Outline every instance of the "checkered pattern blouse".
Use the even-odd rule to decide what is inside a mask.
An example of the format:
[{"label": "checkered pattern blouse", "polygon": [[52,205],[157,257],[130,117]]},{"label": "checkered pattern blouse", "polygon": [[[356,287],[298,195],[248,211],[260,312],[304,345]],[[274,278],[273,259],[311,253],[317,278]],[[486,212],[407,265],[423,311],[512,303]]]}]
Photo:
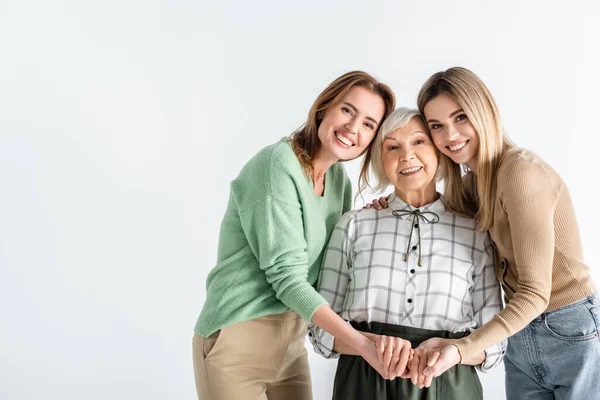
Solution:
[{"label": "checkered pattern blouse", "polygon": [[[377,322],[434,330],[457,332],[477,329],[502,309],[500,287],[495,275],[493,249],[488,233],[475,232],[475,221],[446,211],[442,198],[417,210],[393,194],[389,202],[389,208],[379,211],[372,208],[351,211],[344,214],[334,230],[324,255],[318,286],[319,292],[329,303],[333,310],[346,320]],[[317,353],[327,358],[339,357],[333,350],[334,337],[311,323],[308,335]],[[506,340],[486,349],[486,360],[478,369],[486,372],[501,362],[505,352]]]}]

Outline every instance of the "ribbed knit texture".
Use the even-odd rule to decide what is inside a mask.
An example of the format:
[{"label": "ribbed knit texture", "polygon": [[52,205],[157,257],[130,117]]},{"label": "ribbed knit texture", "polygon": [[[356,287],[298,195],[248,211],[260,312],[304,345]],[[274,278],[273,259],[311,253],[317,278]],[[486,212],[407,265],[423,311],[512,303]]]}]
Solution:
[{"label": "ribbed knit texture", "polygon": [[468,358],[523,329],[527,324],[544,312],[553,310],[574,302],[592,294],[595,290],[588,267],[583,261],[583,253],[573,205],[568,190],[560,177],[549,165],[524,149],[506,157],[498,171],[494,221],[490,233],[500,256],[496,266],[498,279],[502,284],[505,294],[506,307],[490,321],[467,337],[459,341],[458,346],[463,358]]},{"label": "ribbed knit texture", "polygon": [[343,167],[339,162],[335,164],[326,172],[324,196],[315,195],[312,182],[307,179],[288,140],[284,140],[264,148],[245,165],[239,175],[231,184],[229,202],[221,225],[217,264],[207,277],[205,304],[195,326],[195,332],[205,337],[228,325],[257,318],[269,314],[279,314],[291,310],[295,311],[306,320],[310,320],[317,308],[327,303],[314,288],[319,272],[323,251],[335,225],[342,214],[350,209],[352,202],[352,187]]}]

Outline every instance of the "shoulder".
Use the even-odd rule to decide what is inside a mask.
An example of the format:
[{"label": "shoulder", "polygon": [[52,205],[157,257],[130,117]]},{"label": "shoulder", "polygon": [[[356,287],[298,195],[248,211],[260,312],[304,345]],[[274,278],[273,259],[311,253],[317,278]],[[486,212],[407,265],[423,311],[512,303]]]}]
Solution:
[{"label": "shoulder", "polygon": [[563,184],[562,180],[555,170],[547,163],[530,151],[523,149],[515,149],[506,154],[501,161],[497,174],[497,182],[499,193],[507,192],[511,192],[525,188],[529,191],[535,192],[550,189],[559,190]]},{"label": "shoulder", "polygon": [[284,139],[262,149],[246,163],[236,178],[232,181],[232,189],[237,195],[238,201],[248,204],[252,204],[272,195],[278,198],[292,199],[287,194],[295,194],[298,182],[305,181],[302,168],[293,151],[288,141]]},{"label": "shoulder", "polygon": [[440,227],[446,227],[453,230],[455,235],[459,235],[470,240],[474,238],[476,243],[482,243],[482,247],[487,234],[486,232],[477,231],[477,222],[474,218],[456,213],[448,209],[440,215],[440,222],[444,222]]},{"label": "shoulder", "polygon": [[359,225],[367,221],[373,221],[383,215],[379,215],[376,213],[384,214],[386,215],[390,213],[388,208],[380,211],[373,208],[367,209],[358,209],[352,210],[345,212],[339,220],[337,224],[339,228],[347,229],[351,226]]},{"label": "shoulder", "polygon": [[243,168],[242,172],[254,173],[267,173],[271,170],[281,170],[281,168],[288,169],[298,167],[299,163],[294,153],[288,140],[283,139],[273,144],[265,147],[258,152],[254,157],[249,160]]},{"label": "shoulder", "polygon": [[475,232],[477,227],[477,223],[475,219],[470,217],[459,214],[447,209],[440,217],[440,220],[443,220],[445,222],[451,222],[455,226],[461,228],[465,230],[470,230]]},{"label": "shoulder", "polygon": [[452,229],[454,235],[459,235],[464,240],[473,243],[478,250],[482,251],[490,245],[490,240],[487,231],[483,232],[477,230],[477,222],[474,218],[456,213],[448,209],[446,209],[440,216],[440,222],[443,222],[440,228]]}]

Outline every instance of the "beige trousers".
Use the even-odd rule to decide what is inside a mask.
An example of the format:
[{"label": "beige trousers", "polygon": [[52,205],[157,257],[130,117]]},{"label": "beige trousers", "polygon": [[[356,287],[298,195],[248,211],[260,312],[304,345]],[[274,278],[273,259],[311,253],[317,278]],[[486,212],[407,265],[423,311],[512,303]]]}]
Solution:
[{"label": "beige trousers", "polygon": [[234,324],[226,327],[206,338],[196,334],[193,338],[193,357],[198,400],[312,400],[311,380],[307,354],[304,344],[307,327],[307,322],[294,312],[290,311],[282,314],[270,315],[252,320]]}]

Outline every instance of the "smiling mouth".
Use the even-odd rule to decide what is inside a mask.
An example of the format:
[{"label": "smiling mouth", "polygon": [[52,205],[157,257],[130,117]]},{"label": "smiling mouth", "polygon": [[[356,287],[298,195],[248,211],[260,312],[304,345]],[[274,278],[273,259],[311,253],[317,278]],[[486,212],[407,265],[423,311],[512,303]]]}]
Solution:
[{"label": "smiling mouth", "polygon": [[451,151],[449,152],[455,153],[460,152],[469,142],[469,140],[467,140],[459,144],[448,146],[445,147]]},{"label": "smiling mouth", "polygon": [[420,167],[413,167],[405,169],[401,171],[400,172],[401,175],[408,176],[413,175],[419,172],[420,172],[423,167],[419,166]]},{"label": "smiling mouth", "polygon": [[342,143],[350,147],[354,146],[355,144],[347,138],[344,136],[335,132],[335,137]]}]

